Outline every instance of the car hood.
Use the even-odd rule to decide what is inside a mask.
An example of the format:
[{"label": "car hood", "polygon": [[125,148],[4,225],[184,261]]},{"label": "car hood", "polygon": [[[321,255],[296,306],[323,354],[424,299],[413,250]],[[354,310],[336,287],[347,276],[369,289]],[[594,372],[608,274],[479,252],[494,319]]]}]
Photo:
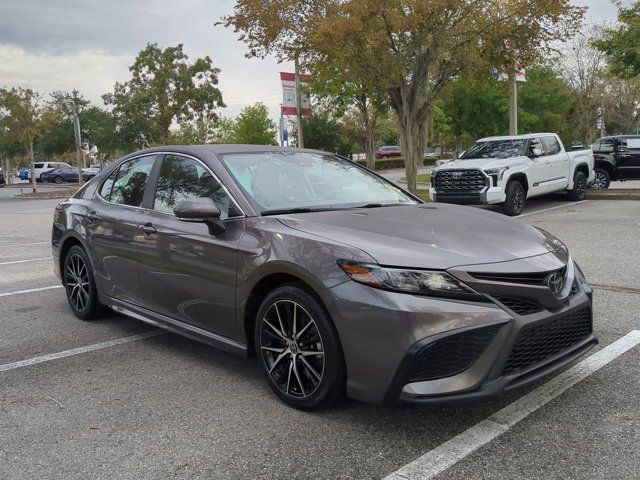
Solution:
[{"label": "car hood", "polygon": [[358,248],[371,256],[381,265],[411,267],[425,269],[446,269],[457,266],[502,262],[545,254],[558,248],[550,236],[524,223],[496,213],[480,209],[446,204],[391,206],[382,208],[341,210],[285,215],[278,217],[281,223],[291,228]]},{"label": "car hood", "polygon": [[485,169],[492,168],[499,168],[507,166],[511,167],[514,166],[524,164],[531,160],[527,157],[523,156],[521,157],[513,157],[505,159],[493,158],[486,158],[462,160],[457,160],[449,162],[438,167],[438,170],[464,169],[475,168]]}]

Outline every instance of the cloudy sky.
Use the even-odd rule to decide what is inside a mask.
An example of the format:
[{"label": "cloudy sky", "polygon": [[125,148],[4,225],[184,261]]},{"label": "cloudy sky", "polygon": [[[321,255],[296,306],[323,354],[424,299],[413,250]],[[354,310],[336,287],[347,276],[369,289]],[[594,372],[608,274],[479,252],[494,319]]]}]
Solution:
[{"label": "cloudy sky", "polygon": [[[291,70],[291,65],[280,65],[273,59],[261,60],[244,58],[245,48],[237,39],[232,31],[213,24],[222,16],[232,11],[234,0],[82,0],[0,0],[0,86],[28,86],[43,93],[76,88],[95,103],[102,104],[100,95],[111,90],[115,81],[128,80],[128,68],[137,53],[149,42],[157,42],[163,47],[183,42],[186,53],[192,58],[209,55],[221,70],[220,85],[227,108],[221,113],[225,116],[234,116],[246,105],[259,101],[268,105],[274,118],[278,116],[278,106],[281,96],[278,72]],[[586,22],[594,27],[616,18],[616,10],[609,0],[574,0],[574,4],[590,6]]]}]

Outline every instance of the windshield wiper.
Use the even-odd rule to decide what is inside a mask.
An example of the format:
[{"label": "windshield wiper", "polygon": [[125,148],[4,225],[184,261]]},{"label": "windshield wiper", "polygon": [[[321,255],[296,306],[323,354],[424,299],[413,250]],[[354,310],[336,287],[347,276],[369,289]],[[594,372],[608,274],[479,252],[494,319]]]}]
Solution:
[{"label": "windshield wiper", "polygon": [[394,206],[403,205],[402,203],[385,203],[387,204],[379,203],[367,203],[369,204],[361,205],[353,208],[377,208]]},{"label": "windshield wiper", "polygon": [[283,214],[300,213],[306,213],[326,210],[328,209],[301,207],[296,207],[294,208],[280,209],[266,210],[261,212],[262,216]]}]

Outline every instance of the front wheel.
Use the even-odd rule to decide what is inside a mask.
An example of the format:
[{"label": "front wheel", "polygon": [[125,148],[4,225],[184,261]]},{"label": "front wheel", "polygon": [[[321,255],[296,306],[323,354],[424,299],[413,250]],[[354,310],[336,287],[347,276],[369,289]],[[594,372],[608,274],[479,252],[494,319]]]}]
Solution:
[{"label": "front wheel", "polygon": [[596,168],[594,171],[594,179],[590,186],[593,189],[605,189],[609,188],[611,180],[608,172],[604,169]]},{"label": "front wheel", "polygon": [[503,209],[506,214],[510,216],[516,216],[521,214],[524,209],[526,196],[523,185],[518,181],[513,180],[508,183],[506,189],[506,198]]},{"label": "front wheel", "polygon": [[255,342],[257,353],[268,384],[277,396],[289,405],[299,409],[310,410],[328,407],[341,397],[344,390],[345,378],[345,365],[338,335],[332,322],[325,310],[316,299],[300,287],[293,284],[277,288],[266,297],[259,308],[255,331]]},{"label": "front wheel", "polygon": [[573,189],[568,191],[568,198],[573,201],[580,201],[585,199],[587,195],[587,179],[583,172],[576,172],[574,176]]},{"label": "front wheel", "polygon": [[61,176],[57,176],[54,178],[54,182],[57,184],[61,184],[63,182],[63,178]]}]

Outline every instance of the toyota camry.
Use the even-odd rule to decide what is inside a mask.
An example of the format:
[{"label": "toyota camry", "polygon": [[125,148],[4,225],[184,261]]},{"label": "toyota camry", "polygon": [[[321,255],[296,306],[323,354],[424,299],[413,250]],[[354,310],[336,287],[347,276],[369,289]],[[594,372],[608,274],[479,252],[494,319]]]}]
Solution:
[{"label": "toyota camry", "polygon": [[581,356],[597,342],[592,328],[592,291],[563,243],[547,232],[490,211],[453,205],[426,203],[356,163],[322,151],[259,146],[211,145],[152,148],[129,155],[115,162],[55,209],[52,236],[54,264],[74,315],[87,321],[111,310],[237,354],[256,357],[270,387],[285,403],[304,409],[324,408],[344,396],[373,403],[428,403],[478,399],[503,393],[549,374]]}]

